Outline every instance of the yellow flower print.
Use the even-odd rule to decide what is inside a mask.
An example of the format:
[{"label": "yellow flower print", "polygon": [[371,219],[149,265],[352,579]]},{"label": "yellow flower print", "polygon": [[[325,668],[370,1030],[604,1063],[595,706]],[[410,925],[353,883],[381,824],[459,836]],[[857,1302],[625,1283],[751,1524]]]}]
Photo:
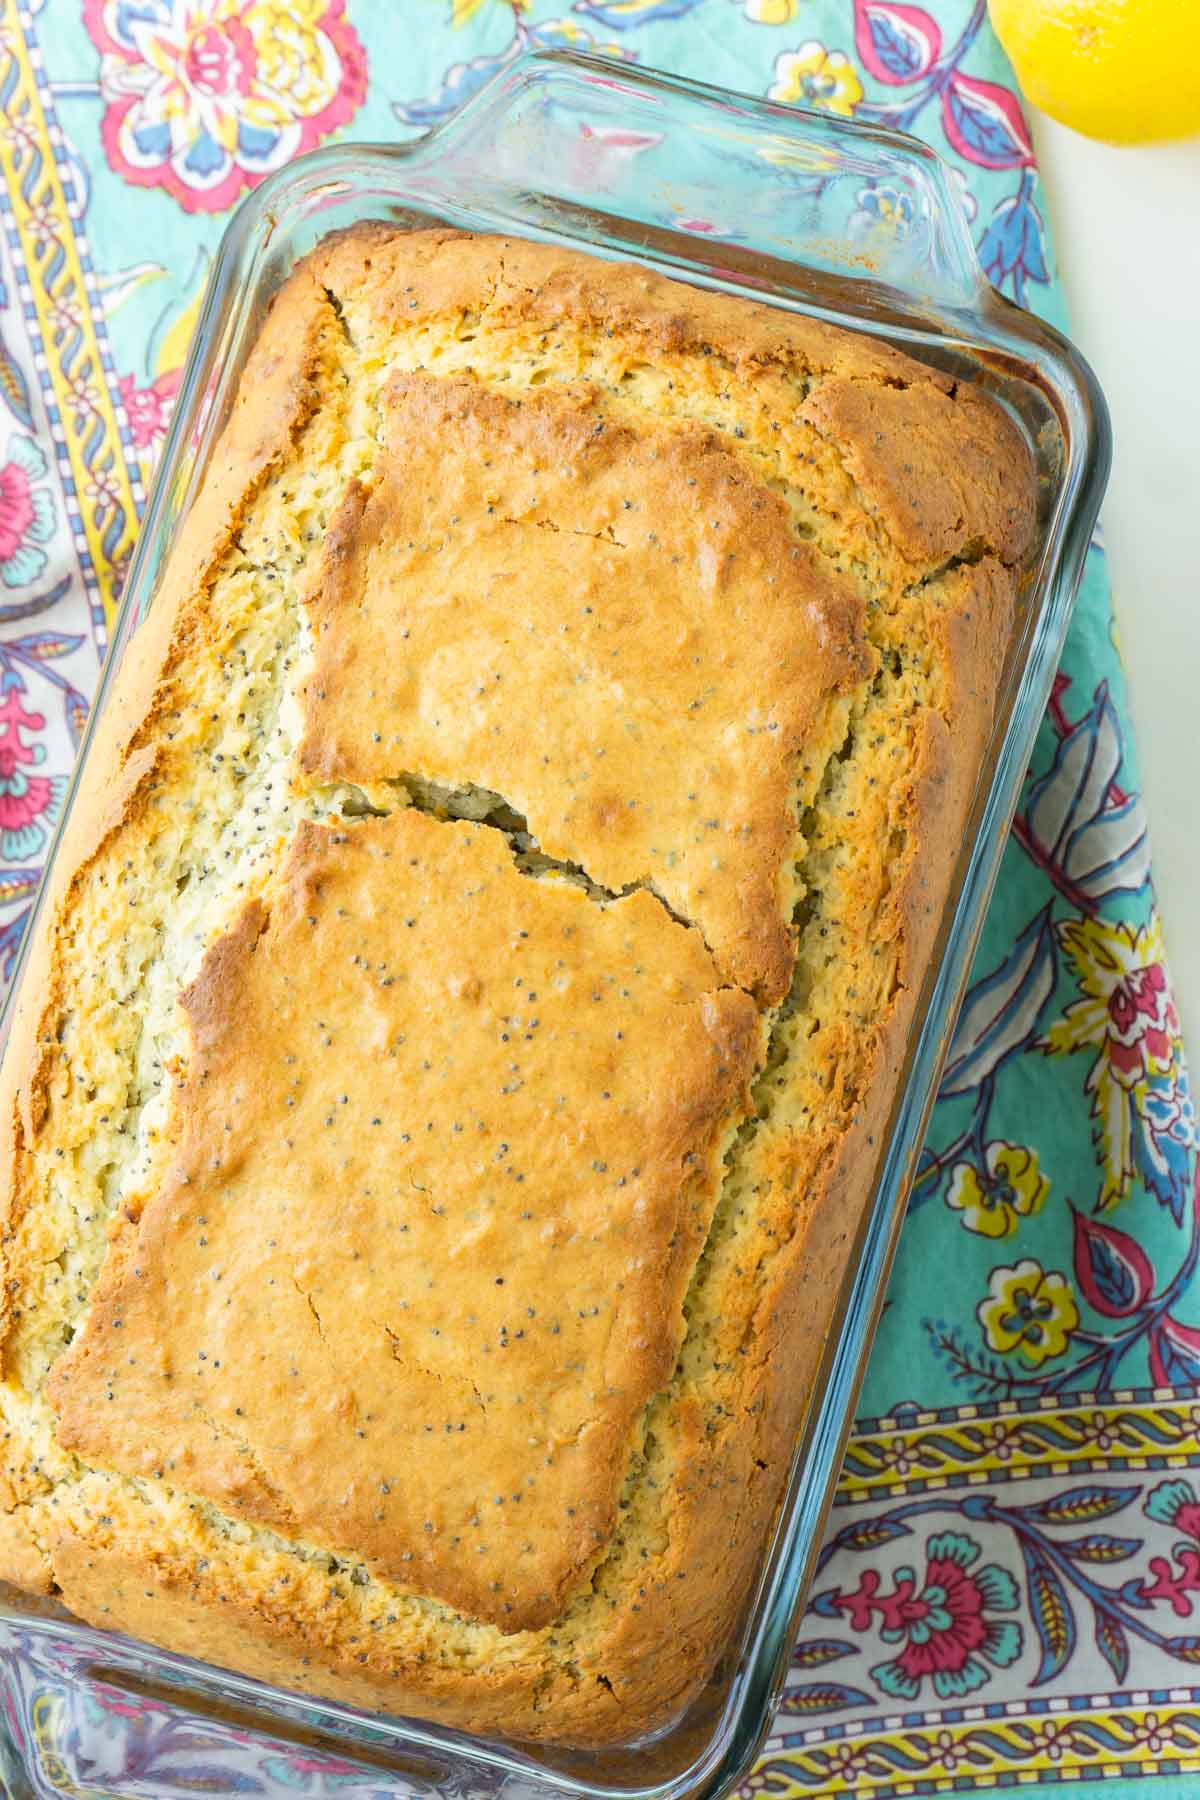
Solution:
[{"label": "yellow flower print", "polygon": [[1018,1218],[1039,1212],[1049,1191],[1049,1182],[1040,1170],[1035,1153],[1029,1148],[999,1140],[986,1144],[984,1170],[962,1161],[953,1166],[946,1204],[962,1215],[962,1223],[968,1230],[992,1238],[1006,1237],[1015,1230]]},{"label": "yellow flower print", "polygon": [[[290,108],[306,113],[318,111],[328,97],[327,59],[320,33],[325,0],[293,0],[288,10],[281,10],[270,0],[248,9],[244,16],[254,41],[258,70],[264,87],[276,94],[287,94]],[[257,105],[267,126],[286,121],[286,108],[265,106],[260,98]]]},{"label": "yellow flower print", "polygon": [[987,1297],[975,1310],[989,1347],[1003,1355],[1018,1351],[1034,1367],[1063,1354],[1080,1320],[1071,1287],[1065,1275],[1055,1271],[1045,1271],[1034,1259],[1025,1259],[1014,1266],[993,1269]]},{"label": "yellow flower print", "polygon": [[1160,922],[1156,914],[1145,928],[1093,918],[1072,919],[1059,927],[1059,938],[1085,997],[1069,1005],[1036,1045],[1047,1055],[1062,1055],[1090,1049],[1098,1051],[1085,1083],[1096,1125],[1096,1141],[1106,1170],[1100,1207],[1108,1208],[1124,1197],[1136,1171],[1136,1137],[1140,1130],[1149,1164],[1145,1174],[1158,1191],[1158,1177],[1169,1187],[1171,1147],[1189,1135],[1179,1024],[1168,983]]},{"label": "yellow flower print", "polygon": [[799,0],[744,0],[744,15],[750,22],[774,26],[784,25],[792,22],[798,12]]},{"label": "yellow flower print", "polygon": [[774,81],[768,93],[773,100],[823,109],[848,118],[865,95],[857,70],[842,51],[828,51],[818,40],[810,40],[795,50],[782,53],[776,60]]}]

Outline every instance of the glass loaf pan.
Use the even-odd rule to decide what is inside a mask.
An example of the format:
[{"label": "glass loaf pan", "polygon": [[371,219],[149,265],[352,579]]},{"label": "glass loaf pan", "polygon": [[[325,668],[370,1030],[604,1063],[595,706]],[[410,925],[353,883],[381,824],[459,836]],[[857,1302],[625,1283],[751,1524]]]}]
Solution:
[{"label": "glass loaf pan", "polygon": [[[783,1677],[869,1348],[914,1165],[1006,834],[1051,682],[1107,473],[1110,440],[1103,402],[1088,368],[1058,334],[1000,298],[984,281],[945,165],[922,143],[879,128],[774,106],[648,71],[562,52],[534,52],[514,61],[437,130],[406,146],[342,145],[305,157],[262,185],[235,215],[220,249],[130,576],[94,719],[167,560],[176,526],[195,492],[270,298],[297,260],[328,232],[373,217],[415,226],[441,222],[568,244],[870,333],[988,389],[1021,425],[1037,462],[1040,518],[990,742],[858,1240],[831,1314],[825,1354],[756,1589],[709,1685],[683,1718],[652,1741],[591,1753],[502,1745],[308,1699],[80,1626],[59,1608],[5,1592],[0,1610],[8,1715],[0,1731],[0,1775],[12,1795],[175,1796],[206,1788],[292,1793],[297,1755],[311,1771],[325,1753],[342,1758],[341,1792],[436,1791],[617,1796],[664,1800],[726,1792],[747,1769],[767,1730]],[[145,1733],[166,1703],[189,1714],[174,1752],[149,1773]],[[636,160],[602,154],[611,133],[647,139]],[[881,185],[905,202],[867,216],[860,194]],[[737,242],[721,241],[722,221],[736,221]]]}]

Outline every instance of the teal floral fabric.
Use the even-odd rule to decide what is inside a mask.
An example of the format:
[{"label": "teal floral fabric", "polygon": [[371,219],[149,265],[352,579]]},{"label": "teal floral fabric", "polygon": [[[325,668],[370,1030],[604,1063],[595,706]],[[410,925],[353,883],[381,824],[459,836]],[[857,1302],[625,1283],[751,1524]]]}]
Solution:
[{"label": "teal floral fabric", "polygon": [[[746,1792],[889,1797],[1087,1779],[1114,1793],[1154,1775],[1182,1795],[1200,1764],[1200,1314],[1196,1121],[1162,939],[1100,536],[1092,543],[1070,639],[1027,779],[923,1155],[830,1529],[776,1731]],[[108,637],[115,598],[175,395],[209,265],[232,207],[270,171],[335,134],[397,140],[433,127],[529,45],[568,45],[922,135],[949,161],[984,271],[1002,292],[1065,326],[1028,124],[978,0],[314,0],[45,0],[22,10],[5,0],[0,60],[5,211],[0,267],[0,954],[11,969]],[[60,1678],[32,1649],[8,1663],[9,1720],[31,1754],[50,1745],[77,1793],[387,1795],[404,1789],[342,1766]],[[604,131],[587,147],[592,166],[628,175],[654,136]],[[903,226],[907,196],[865,181],[858,213]],[[670,222],[718,241],[737,224],[714,217]]]}]

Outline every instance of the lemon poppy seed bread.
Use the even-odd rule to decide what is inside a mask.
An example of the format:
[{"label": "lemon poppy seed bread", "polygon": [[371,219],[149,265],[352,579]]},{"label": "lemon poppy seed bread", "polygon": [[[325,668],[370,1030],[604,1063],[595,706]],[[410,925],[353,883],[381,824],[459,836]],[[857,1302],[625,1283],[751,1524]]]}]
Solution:
[{"label": "lemon poppy seed bread", "polygon": [[986,397],[867,338],[554,247],[372,225],[319,246],[277,295],[151,611],[120,670],[53,875],[4,1066],[3,1576],[90,1619],[296,1689],[509,1737],[598,1746],[661,1727],[697,1693],[746,1603],[872,1180],[915,1002],[987,738],[1034,514],[1033,473],[1019,432]]}]

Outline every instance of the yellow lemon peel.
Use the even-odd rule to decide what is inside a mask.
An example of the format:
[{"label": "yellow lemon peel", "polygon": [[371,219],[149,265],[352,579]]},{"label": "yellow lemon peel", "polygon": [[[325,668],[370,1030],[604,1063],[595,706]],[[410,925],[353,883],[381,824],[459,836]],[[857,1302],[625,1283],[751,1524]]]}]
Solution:
[{"label": "yellow lemon peel", "polygon": [[992,25],[1012,62],[1025,97],[1046,114],[1086,136],[1121,145],[1178,139],[1200,131],[1200,0],[988,0]]}]

